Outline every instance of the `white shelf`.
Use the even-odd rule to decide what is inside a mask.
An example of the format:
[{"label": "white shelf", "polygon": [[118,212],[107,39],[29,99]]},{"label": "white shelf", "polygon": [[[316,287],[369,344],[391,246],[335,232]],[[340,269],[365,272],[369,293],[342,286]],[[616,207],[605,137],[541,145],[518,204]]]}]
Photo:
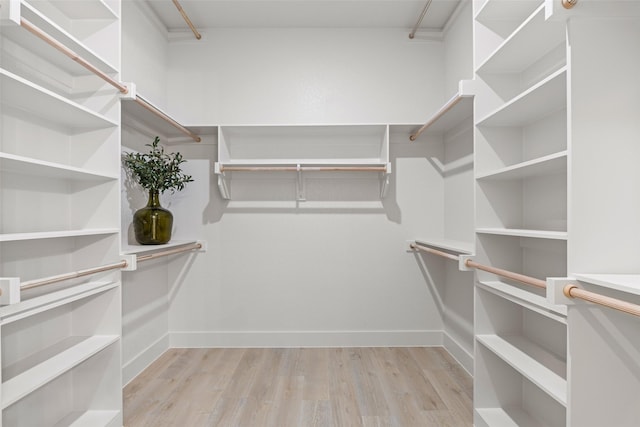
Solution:
[{"label": "white shelf", "polygon": [[41,232],[19,233],[0,234],[0,242],[47,239],[56,238],[74,237],[99,235],[116,234],[119,232],[119,228],[100,228],[98,229],[84,229],[74,230],[52,231]]},{"label": "white shelf", "polygon": [[428,238],[426,239],[416,239],[415,242],[422,245],[445,250],[461,254],[469,255],[474,253],[475,245],[471,242],[467,242],[449,239],[435,238]]},{"label": "white shelf", "polygon": [[13,109],[24,111],[45,121],[54,123],[74,131],[94,130],[118,126],[117,123],[57,94],[5,70],[0,68],[0,94],[2,104],[9,106]]},{"label": "white shelf", "polygon": [[[458,93],[448,101],[424,123],[431,123],[423,132],[423,134],[440,134],[445,133],[460,124],[464,121],[472,117],[473,113],[473,108],[474,96]],[[460,99],[451,107],[448,106],[458,98]],[[412,131],[417,131],[417,128]]]},{"label": "white shelf", "polygon": [[640,295],[640,274],[573,274],[573,277],[578,280],[610,289],[637,295]]},{"label": "white shelf", "polygon": [[117,14],[102,0],[84,0],[80,1],[76,0],[48,0],[53,5],[70,19],[74,20],[83,19],[91,19],[114,20],[118,18]]},{"label": "white shelf", "polygon": [[118,335],[98,335],[89,337],[26,371],[2,383],[2,391],[1,396],[2,400],[2,409],[6,408],[40,387],[58,377],[120,339]]},{"label": "white shelf", "polygon": [[[122,122],[136,129],[136,124],[141,124],[146,127],[155,135],[159,134],[168,139],[174,140],[178,138],[186,140],[193,141],[193,139],[165,120],[150,111],[131,98],[123,97],[121,102],[122,112]],[[154,105],[154,107],[177,123],[179,122],[166,112]],[[182,126],[197,134],[195,130],[181,124]],[[139,96],[152,106],[153,104],[144,97]]]},{"label": "white shelf", "polygon": [[478,126],[521,126],[527,124],[533,123],[541,118],[560,110],[566,108],[567,98],[566,65],[505,104],[478,122]]},{"label": "white shelf", "polygon": [[539,5],[543,3],[543,0],[520,0],[516,1],[510,0],[486,0],[474,18],[484,24],[494,21],[502,22],[507,21],[514,21],[520,23],[524,21]]},{"label": "white shelf", "polygon": [[564,23],[560,21],[546,21],[545,16],[545,7],[542,3],[493,53],[477,68],[477,74],[490,73],[518,73],[524,70],[554,48],[563,42],[565,36]]},{"label": "white shelf", "polygon": [[2,171],[56,179],[67,179],[83,181],[106,181],[120,178],[118,176],[105,174],[65,165],[21,156],[0,152],[0,170]]},{"label": "white shelf", "polygon": [[513,285],[499,281],[479,281],[478,286],[494,294],[546,316],[561,323],[566,324],[567,309],[566,305],[555,305],[550,303],[544,295],[540,295]]},{"label": "white shelf", "polygon": [[521,408],[513,407],[507,408],[476,408],[476,412],[488,426],[495,427],[547,427],[546,425],[541,423],[533,418]]},{"label": "white shelf", "polygon": [[545,239],[560,240],[567,240],[568,236],[568,233],[564,231],[553,231],[529,229],[498,228],[497,228],[483,227],[479,228],[476,228],[476,233],[483,234],[499,235]]},{"label": "white shelf", "polygon": [[559,173],[566,173],[567,169],[567,151],[563,151],[516,164],[489,172],[480,174],[475,178],[478,180],[513,180],[537,176],[542,176]]},{"label": "white shelf", "polygon": [[388,162],[383,162],[378,158],[372,158],[370,159],[236,159],[217,163],[223,166],[294,166],[298,165],[305,166],[386,166]]},{"label": "white shelf", "polygon": [[[25,1],[20,1],[20,18],[24,18],[61,43],[94,66],[106,74],[116,74],[119,70],[85,45],[79,40]],[[1,35],[14,41],[26,50],[51,63],[73,76],[93,75],[90,71],[43,41],[23,28],[17,23],[0,26]],[[69,5],[84,4],[84,1],[67,1]]]},{"label": "white shelf", "polygon": [[106,410],[90,410],[85,412],[75,412],[71,413],[58,422],[54,427],[101,427],[110,426],[113,421],[120,415],[120,411],[114,410],[110,411]]},{"label": "white shelf", "polygon": [[548,351],[523,337],[514,335],[503,336],[493,335],[476,335],[477,340],[515,369],[559,403],[566,407],[567,395],[567,381],[563,377],[566,373],[566,363]]},{"label": "white shelf", "polygon": [[160,245],[126,245],[122,247],[121,253],[126,255],[130,255],[134,254],[138,255],[147,254],[151,254],[155,252],[162,251],[169,249],[175,248],[186,245],[198,243],[196,240],[190,240],[182,241],[176,240],[178,241],[170,241],[169,243]]},{"label": "white shelf", "polygon": [[32,298],[24,300],[17,304],[9,305],[0,307],[0,325],[6,325],[33,315],[94,295],[104,292],[119,286],[119,282],[105,281],[94,281],[76,285],[51,292]]}]

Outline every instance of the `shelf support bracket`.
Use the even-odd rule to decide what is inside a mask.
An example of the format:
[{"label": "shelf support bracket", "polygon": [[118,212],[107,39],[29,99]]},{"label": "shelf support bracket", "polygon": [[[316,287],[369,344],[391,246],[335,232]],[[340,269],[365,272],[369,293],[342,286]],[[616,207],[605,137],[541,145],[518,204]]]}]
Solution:
[{"label": "shelf support bracket", "polygon": [[297,193],[296,197],[297,201],[304,201],[306,200],[305,196],[304,181],[302,174],[302,169],[300,164],[297,164],[297,174],[296,193]]},{"label": "shelf support bracket", "polygon": [[6,277],[4,278],[0,278],[0,305],[7,305],[16,304],[20,302],[20,291],[21,293],[20,284],[20,277]]},{"label": "shelf support bracket", "polygon": [[221,166],[219,162],[214,163],[214,171],[217,176],[217,182],[220,193],[223,199],[228,200],[230,199],[230,191],[228,181],[224,171],[223,171]]},{"label": "shelf support bracket", "polygon": [[386,170],[383,172],[381,172],[381,176],[380,195],[381,198],[385,198],[388,192],[388,189],[390,181],[391,167],[391,163],[387,163],[386,166]]}]

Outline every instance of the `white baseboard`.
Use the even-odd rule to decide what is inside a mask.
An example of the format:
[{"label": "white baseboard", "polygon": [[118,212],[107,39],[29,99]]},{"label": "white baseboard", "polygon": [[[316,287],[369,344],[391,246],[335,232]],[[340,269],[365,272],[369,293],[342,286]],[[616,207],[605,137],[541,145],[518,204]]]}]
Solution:
[{"label": "white baseboard", "polygon": [[443,331],[415,330],[394,330],[390,331],[250,331],[194,332],[186,332],[178,331],[170,332],[170,348],[251,347],[255,348],[316,347],[395,347],[422,346],[443,346]]},{"label": "white baseboard", "polygon": [[162,336],[149,346],[137,355],[131,360],[123,364],[122,375],[123,386],[125,386],[165,352],[169,349],[170,338],[168,333]]},{"label": "white baseboard", "polygon": [[458,363],[473,377],[474,368],[474,359],[473,354],[470,353],[454,339],[450,335],[443,331],[443,346]]}]

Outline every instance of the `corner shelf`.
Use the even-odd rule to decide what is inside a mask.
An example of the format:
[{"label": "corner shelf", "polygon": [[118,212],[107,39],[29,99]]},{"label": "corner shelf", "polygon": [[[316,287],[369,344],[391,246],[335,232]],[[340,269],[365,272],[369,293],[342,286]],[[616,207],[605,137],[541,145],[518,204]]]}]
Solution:
[{"label": "corner shelf", "polygon": [[[435,134],[444,134],[462,123],[473,116],[473,104],[475,95],[470,88],[470,81],[461,81],[459,84],[459,91],[450,99],[437,111],[431,116],[421,128],[412,132],[412,136],[417,132]],[[414,139],[416,140],[421,136],[419,135]]]},{"label": "corner shelf", "polygon": [[49,0],[53,6],[54,6],[70,19],[74,20],[81,19],[90,19],[113,20],[118,18],[117,14],[102,0],[84,0],[80,2],[76,0]]},{"label": "corner shelf", "polygon": [[517,407],[511,408],[476,408],[476,412],[488,426],[494,427],[547,427],[547,426],[532,418],[527,412],[522,409]]},{"label": "corner shelf", "polygon": [[134,255],[150,254],[161,251],[191,244],[194,244],[198,242],[197,240],[178,240],[174,241],[170,241],[169,243],[160,245],[122,245],[121,253],[125,255]]},{"label": "corner shelf", "polygon": [[58,422],[54,427],[85,427],[108,426],[120,415],[120,411],[96,410],[91,410],[84,412],[75,412],[71,413]]}]

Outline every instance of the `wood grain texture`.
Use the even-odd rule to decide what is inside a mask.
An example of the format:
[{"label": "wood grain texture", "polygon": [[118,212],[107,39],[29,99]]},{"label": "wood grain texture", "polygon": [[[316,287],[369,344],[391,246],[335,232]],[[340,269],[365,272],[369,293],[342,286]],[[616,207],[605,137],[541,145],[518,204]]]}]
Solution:
[{"label": "wood grain texture", "polygon": [[472,425],[472,380],[443,348],[317,348],[249,349],[170,349],[124,388],[125,427],[198,426],[250,427],[269,426],[360,426],[364,427],[443,426],[463,427]]}]

